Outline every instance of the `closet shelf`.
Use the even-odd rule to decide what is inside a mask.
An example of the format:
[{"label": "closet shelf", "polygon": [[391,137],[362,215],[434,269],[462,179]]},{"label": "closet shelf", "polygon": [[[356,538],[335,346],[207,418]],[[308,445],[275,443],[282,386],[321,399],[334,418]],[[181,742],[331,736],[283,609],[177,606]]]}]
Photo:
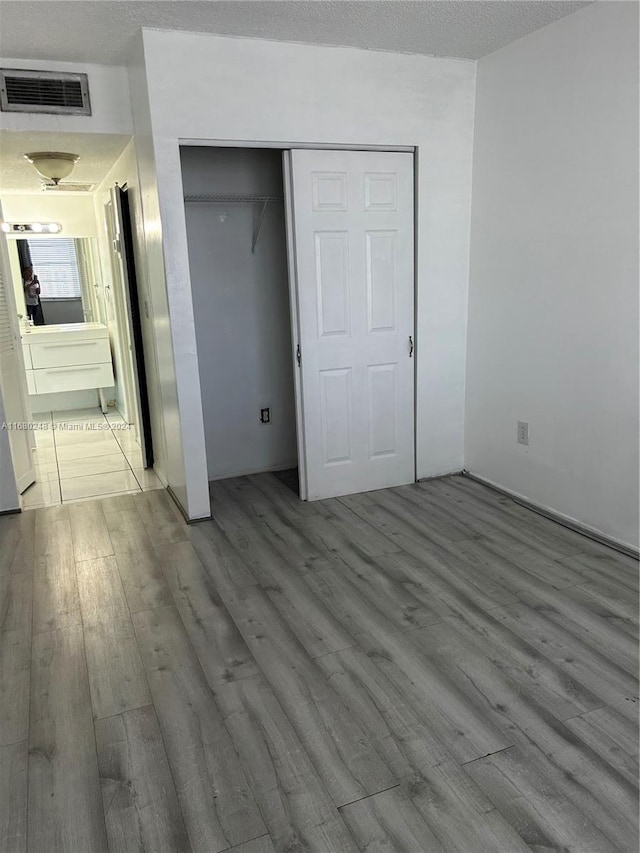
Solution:
[{"label": "closet shelf", "polygon": [[184,198],[185,203],[189,202],[216,203],[260,203],[263,205],[255,232],[252,239],[251,252],[254,253],[259,235],[269,202],[281,202],[285,199],[279,196],[257,195],[249,195],[245,196],[229,194],[198,194],[196,195],[186,195]]}]

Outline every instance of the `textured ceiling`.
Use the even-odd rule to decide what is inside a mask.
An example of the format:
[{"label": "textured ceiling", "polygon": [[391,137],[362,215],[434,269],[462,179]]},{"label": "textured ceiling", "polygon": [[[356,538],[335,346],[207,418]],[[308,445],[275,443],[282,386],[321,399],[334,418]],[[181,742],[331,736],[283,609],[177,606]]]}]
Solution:
[{"label": "textured ceiling", "polygon": [[142,27],[146,27],[345,46],[432,55],[477,59],[590,3],[559,0],[468,0],[462,3],[451,0],[421,0],[414,2],[399,0],[370,0],[364,3],[345,0],[230,0],[69,0],[0,0],[0,54],[4,57],[118,64],[125,62],[130,39]]},{"label": "textured ceiling", "polygon": [[0,131],[0,193],[37,193],[41,191],[41,181],[33,166],[22,156],[29,151],[64,151],[79,154],[80,158],[69,177],[64,180],[97,184],[104,178],[131,138],[121,135],[66,133],[18,132]]}]

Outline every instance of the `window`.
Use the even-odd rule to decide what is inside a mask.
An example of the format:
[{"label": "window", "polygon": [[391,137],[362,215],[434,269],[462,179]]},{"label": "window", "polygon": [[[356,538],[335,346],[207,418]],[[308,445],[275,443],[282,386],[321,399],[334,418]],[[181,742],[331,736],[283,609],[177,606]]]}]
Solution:
[{"label": "window", "polygon": [[45,238],[29,240],[29,247],[34,274],[38,277],[41,288],[41,296],[43,300],[81,297],[81,284],[74,238],[57,238]]}]

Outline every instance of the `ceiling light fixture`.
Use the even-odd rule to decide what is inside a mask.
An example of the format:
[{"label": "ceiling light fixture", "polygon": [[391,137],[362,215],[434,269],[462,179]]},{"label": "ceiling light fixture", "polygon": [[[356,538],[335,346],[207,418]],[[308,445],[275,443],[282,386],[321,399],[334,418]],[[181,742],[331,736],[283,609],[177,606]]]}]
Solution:
[{"label": "ceiling light fixture", "polygon": [[45,178],[52,181],[56,185],[70,174],[75,164],[79,158],[79,155],[63,152],[33,152],[23,155],[29,161],[40,175]]},{"label": "ceiling light fixture", "polygon": [[0,223],[0,230],[6,233],[22,234],[22,233],[51,234],[56,234],[62,231],[61,223],[51,222],[13,223],[4,221]]}]

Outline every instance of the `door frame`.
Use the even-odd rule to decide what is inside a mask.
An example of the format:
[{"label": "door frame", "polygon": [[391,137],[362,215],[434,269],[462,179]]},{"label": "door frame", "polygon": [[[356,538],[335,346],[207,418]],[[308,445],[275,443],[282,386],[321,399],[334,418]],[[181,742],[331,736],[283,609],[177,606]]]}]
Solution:
[{"label": "door frame", "polygon": [[[124,257],[116,248],[119,238],[117,227],[115,203],[109,190],[103,198],[103,213],[106,232],[106,239],[111,267],[111,287],[107,286],[110,293],[104,297],[112,302],[117,330],[117,346],[124,375],[118,378],[124,393],[125,419],[129,424],[134,423],[136,434],[140,428],[135,390],[136,378],[132,344],[128,318],[128,290],[121,267],[124,263]],[[108,304],[105,304],[105,324],[109,326],[109,313]]]},{"label": "door frame", "polygon": [[[17,369],[15,375],[17,387],[13,388],[19,398],[23,419],[23,429],[17,429],[13,436],[8,429],[6,432],[10,449],[11,463],[18,499],[30,485],[36,482],[36,475],[33,454],[35,443],[27,384],[26,368],[19,320],[8,250],[8,242],[5,234],[0,232],[0,264],[2,268],[5,292],[5,302],[8,315],[10,331],[13,338],[15,356]],[[30,464],[26,471],[20,475],[16,469],[17,463],[15,457],[16,444],[18,437],[27,444],[21,450],[25,450]],[[7,420],[11,420],[11,412],[6,412],[6,397],[2,393],[2,406]],[[0,221],[3,218],[2,206],[0,202]],[[20,504],[13,511],[20,511]]]},{"label": "door frame", "polygon": [[418,456],[417,449],[417,399],[419,366],[418,293],[418,260],[419,190],[418,185],[419,163],[419,146],[329,143],[318,143],[297,141],[206,139],[179,137],[177,141],[178,151],[184,147],[234,148],[249,149],[273,149],[281,151],[283,156],[283,189],[285,193],[285,226],[287,242],[287,259],[289,271],[289,296],[292,333],[296,339],[292,339],[294,367],[294,382],[300,499],[307,500],[307,480],[304,430],[297,426],[303,424],[301,378],[296,359],[295,347],[299,337],[299,314],[297,302],[297,286],[293,249],[294,237],[292,217],[286,202],[287,194],[291,189],[290,157],[285,156],[294,149],[311,150],[360,151],[407,153],[413,154],[413,197],[414,201],[413,220],[414,280],[413,284],[414,300],[414,383],[413,395],[414,483],[418,481],[417,472]]}]

